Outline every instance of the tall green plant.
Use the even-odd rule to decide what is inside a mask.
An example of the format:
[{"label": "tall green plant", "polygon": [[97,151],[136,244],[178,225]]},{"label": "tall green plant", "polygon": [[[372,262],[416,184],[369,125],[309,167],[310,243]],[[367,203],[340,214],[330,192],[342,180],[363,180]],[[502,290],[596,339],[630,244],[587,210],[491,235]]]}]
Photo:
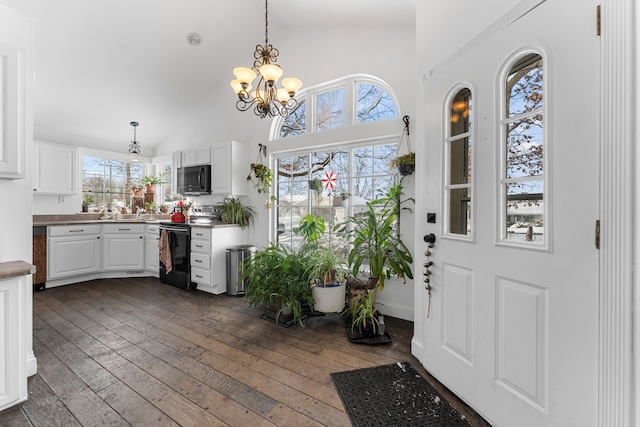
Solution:
[{"label": "tall green plant", "polygon": [[243,227],[250,225],[254,218],[255,212],[252,207],[243,205],[240,199],[232,196],[226,196],[224,199],[222,204],[219,209],[222,222],[229,224],[237,224]]},{"label": "tall green plant", "polygon": [[[349,289],[373,289],[377,286],[383,289],[385,284],[385,280],[394,275],[406,282],[407,278],[413,280],[412,267],[413,258],[410,250],[401,239],[397,223],[405,201],[401,200],[402,190],[401,183],[396,183],[387,193],[384,197],[366,204],[364,211],[350,217],[343,223],[337,226],[339,232],[345,233],[352,248],[349,253],[347,259],[352,275],[346,282]],[[363,266],[368,266],[368,276],[365,280],[358,276]]]}]

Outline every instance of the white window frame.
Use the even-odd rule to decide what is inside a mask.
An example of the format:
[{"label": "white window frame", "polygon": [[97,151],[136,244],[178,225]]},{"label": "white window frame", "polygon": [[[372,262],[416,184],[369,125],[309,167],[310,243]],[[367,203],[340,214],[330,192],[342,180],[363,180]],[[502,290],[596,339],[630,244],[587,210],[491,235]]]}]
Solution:
[{"label": "white window frame", "polygon": [[[476,207],[477,205],[475,185],[476,179],[476,128],[477,116],[474,111],[470,132],[463,133],[452,137],[450,122],[451,116],[450,112],[453,99],[462,89],[468,89],[471,93],[471,98],[475,107],[475,101],[476,87],[470,82],[461,82],[452,87],[445,98],[443,106],[444,115],[445,116],[443,133],[444,137],[443,175],[442,179],[443,185],[442,205],[443,209],[443,228],[441,234],[443,238],[462,241],[475,242],[476,228],[474,224],[476,221]],[[468,188],[471,202],[471,229],[468,235],[452,233],[448,231],[450,223],[449,213],[450,194],[451,190],[459,189]],[[471,175],[469,184],[450,184],[450,143],[467,137],[471,140]]]},{"label": "white window frame", "polygon": [[[496,127],[496,133],[498,137],[496,179],[496,190],[497,194],[495,239],[496,245],[542,252],[552,252],[553,229],[552,210],[552,190],[551,161],[552,143],[549,137],[550,133],[550,126],[548,109],[551,102],[548,88],[552,87],[549,58],[545,50],[537,45],[519,50],[511,55],[503,64],[498,75],[496,86],[498,90],[498,103],[496,113]],[[536,54],[541,56],[543,63],[543,106],[541,112],[543,119],[543,175],[528,180],[543,181],[543,202],[544,240],[543,244],[513,240],[507,240],[507,232],[506,185],[518,179],[506,179],[506,160],[507,156],[506,143],[507,134],[506,125],[514,119],[507,119],[506,102],[506,78],[513,65],[525,55]]]}]

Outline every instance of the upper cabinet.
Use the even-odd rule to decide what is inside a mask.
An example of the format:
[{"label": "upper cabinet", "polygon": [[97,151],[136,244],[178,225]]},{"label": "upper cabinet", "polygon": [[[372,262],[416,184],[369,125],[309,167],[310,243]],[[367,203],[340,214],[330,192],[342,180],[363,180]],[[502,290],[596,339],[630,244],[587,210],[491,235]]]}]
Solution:
[{"label": "upper cabinet", "polygon": [[235,141],[228,141],[219,144],[215,144],[211,147],[212,167],[212,194],[241,196],[240,195],[248,195],[246,177],[249,171],[249,163],[247,163],[249,157],[248,148],[246,144]]},{"label": "upper cabinet", "polygon": [[36,142],[34,144],[35,154],[34,183],[34,194],[74,195],[77,194],[77,180],[78,148],[74,147],[48,143]]},{"label": "upper cabinet", "polygon": [[15,179],[25,178],[25,150],[27,130],[26,117],[27,110],[26,97],[25,83],[28,76],[28,71],[25,67],[25,51],[1,44],[3,39],[0,36],[0,178]]},{"label": "upper cabinet", "polygon": [[211,153],[209,147],[203,147],[201,148],[188,150],[182,152],[181,166],[183,167],[200,165],[209,164],[211,163]]}]

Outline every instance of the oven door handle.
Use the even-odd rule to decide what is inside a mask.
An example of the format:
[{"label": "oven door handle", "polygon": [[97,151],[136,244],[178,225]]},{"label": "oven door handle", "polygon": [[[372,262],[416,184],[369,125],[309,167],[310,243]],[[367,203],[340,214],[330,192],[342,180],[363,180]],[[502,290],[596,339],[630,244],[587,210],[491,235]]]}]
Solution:
[{"label": "oven door handle", "polygon": [[168,232],[172,232],[184,234],[189,234],[189,229],[187,228],[183,228],[166,226],[162,226],[161,225],[160,230],[165,230]]}]

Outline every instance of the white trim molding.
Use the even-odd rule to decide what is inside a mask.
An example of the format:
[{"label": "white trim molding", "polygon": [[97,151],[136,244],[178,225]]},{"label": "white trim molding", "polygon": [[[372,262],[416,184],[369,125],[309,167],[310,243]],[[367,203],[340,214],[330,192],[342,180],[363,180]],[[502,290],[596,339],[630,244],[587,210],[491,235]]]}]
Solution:
[{"label": "white trim molding", "polygon": [[634,96],[635,85],[634,64],[634,0],[604,0],[601,6],[601,45],[600,168],[600,234],[599,373],[599,390],[598,427],[629,427],[633,425],[633,324],[632,273],[634,236],[638,236],[638,227],[633,222],[634,202],[633,162]]}]

